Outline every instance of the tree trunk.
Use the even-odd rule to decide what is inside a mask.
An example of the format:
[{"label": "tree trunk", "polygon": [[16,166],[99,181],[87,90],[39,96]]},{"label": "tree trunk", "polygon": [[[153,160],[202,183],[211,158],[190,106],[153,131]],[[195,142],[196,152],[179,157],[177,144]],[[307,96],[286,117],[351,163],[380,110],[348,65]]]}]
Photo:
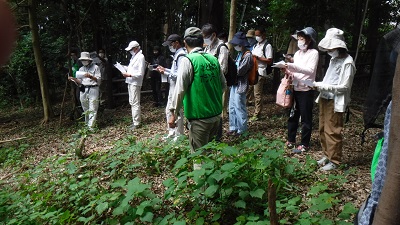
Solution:
[{"label": "tree trunk", "polygon": [[44,117],[41,123],[47,123],[52,116],[54,115],[51,107],[47,79],[44,68],[44,65],[40,48],[40,44],[36,14],[37,5],[36,0],[29,0],[28,15],[29,13],[29,24],[32,34],[32,42],[37,70],[39,78],[42,100]]},{"label": "tree trunk", "polygon": [[400,89],[398,85],[400,85],[400,56],[397,59],[395,74],[393,80],[392,107],[390,123],[390,134],[388,150],[388,158],[385,182],[382,191],[378,204],[373,223],[375,225],[395,225],[399,224],[400,218],[400,178],[400,154],[399,150],[400,142],[400,97]]},{"label": "tree trunk", "polygon": [[[237,4],[237,0],[231,0],[230,16],[230,20],[229,33],[228,40],[232,40],[233,37],[236,32],[236,22]],[[232,50],[230,43],[229,45],[230,49]]]},{"label": "tree trunk", "polygon": [[277,199],[276,187],[274,183],[271,178],[269,178],[268,183],[268,205],[270,216],[270,224],[273,225],[279,225],[279,221],[276,209],[276,197]]}]

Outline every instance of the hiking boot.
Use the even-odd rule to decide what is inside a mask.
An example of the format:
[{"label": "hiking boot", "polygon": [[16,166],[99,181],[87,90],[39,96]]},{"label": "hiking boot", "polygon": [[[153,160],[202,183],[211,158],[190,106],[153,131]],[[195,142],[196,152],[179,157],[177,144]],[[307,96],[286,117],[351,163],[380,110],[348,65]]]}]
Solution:
[{"label": "hiking boot", "polygon": [[317,161],[317,164],[320,166],[325,166],[328,162],[329,164],[329,161],[327,157],[325,157],[321,158],[321,159]]},{"label": "hiking boot", "polygon": [[285,147],[288,149],[294,149],[295,147],[295,143],[287,141],[285,144]]},{"label": "hiking boot", "polygon": [[133,125],[129,126],[129,130],[132,131],[133,131],[138,128],[139,128],[140,125],[136,125],[132,124]]},{"label": "hiking boot", "polygon": [[321,168],[320,170],[324,171],[328,171],[333,170],[337,168],[337,165],[332,162],[329,162],[329,163],[322,167]]},{"label": "hiking boot", "polygon": [[297,148],[292,151],[294,154],[299,154],[307,152],[309,149],[310,148],[303,145],[299,145]]}]

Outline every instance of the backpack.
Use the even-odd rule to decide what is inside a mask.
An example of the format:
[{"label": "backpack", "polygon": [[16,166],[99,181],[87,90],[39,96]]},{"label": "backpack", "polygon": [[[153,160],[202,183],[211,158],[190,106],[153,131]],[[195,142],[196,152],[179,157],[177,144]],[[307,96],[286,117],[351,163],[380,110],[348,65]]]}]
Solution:
[{"label": "backpack", "polygon": [[[228,65],[226,74],[224,74],[227,84],[227,86],[231,86],[236,85],[238,81],[237,78],[237,68],[235,60],[229,54],[228,59]],[[227,48],[229,51],[229,49],[226,44],[222,43],[217,48],[216,53],[214,56],[218,58],[220,52],[220,48],[223,46]]]},{"label": "backpack", "polygon": [[[271,74],[273,70],[272,66],[272,62],[269,66],[268,64],[266,70],[267,71],[267,75]],[[265,51],[267,45],[269,44],[267,40],[264,44],[262,51],[263,53],[263,57],[266,58]],[[271,46],[272,48],[272,45]]]},{"label": "backpack", "polygon": [[[259,76],[258,69],[258,65],[256,57],[253,55],[251,55],[253,63],[253,65],[250,69],[248,73],[248,81],[249,85],[256,85],[258,82]],[[252,54],[251,53],[249,50],[242,55],[242,60],[244,56],[244,55],[248,53]]]}]

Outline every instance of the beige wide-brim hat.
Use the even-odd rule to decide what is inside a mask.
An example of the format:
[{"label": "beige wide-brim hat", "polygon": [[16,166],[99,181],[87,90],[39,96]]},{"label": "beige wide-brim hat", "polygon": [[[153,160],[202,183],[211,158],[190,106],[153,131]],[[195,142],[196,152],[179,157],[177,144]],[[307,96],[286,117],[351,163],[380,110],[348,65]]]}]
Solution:
[{"label": "beige wide-brim hat", "polygon": [[321,51],[326,51],[338,48],[343,48],[347,50],[348,50],[346,44],[344,40],[343,31],[339,29],[335,28],[332,28],[328,29],[324,38],[319,42],[318,46]]},{"label": "beige wide-brim hat", "polygon": [[90,53],[88,52],[81,52],[81,58],[80,56],[79,60],[87,60],[94,61],[92,60],[94,59],[90,58]]}]

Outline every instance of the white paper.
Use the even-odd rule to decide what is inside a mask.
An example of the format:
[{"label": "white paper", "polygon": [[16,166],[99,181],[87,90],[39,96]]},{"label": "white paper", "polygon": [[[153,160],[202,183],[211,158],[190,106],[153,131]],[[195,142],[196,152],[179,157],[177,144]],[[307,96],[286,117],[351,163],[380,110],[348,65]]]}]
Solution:
[{"label": "white paper", "polygon": [[116,69],[117,68],[121,73],[126,73],[127,72],[125,66],[122,65],[118,62],[114,65]]},{"label": "white paper", "polygon": [[76,78],[81,79],[83,79],[85,76],[86,72],[82,71],[76,71]]},{"label": "white paper", "polygon": [[314,87],[315,86],[312,80],[299,80],[299,81],[307,86],[312,87]]},{"label": "white paper", "polygon": [[282,61],[275,63],[273,63],[275,64],[270,67],[281,68],[286,68],[285,64],[286,64],[283,60]]},{"label": "white paper", "polygon": [[164,74],[161,74],[161,81],[164,83],[168,82],[168,76]]}]

